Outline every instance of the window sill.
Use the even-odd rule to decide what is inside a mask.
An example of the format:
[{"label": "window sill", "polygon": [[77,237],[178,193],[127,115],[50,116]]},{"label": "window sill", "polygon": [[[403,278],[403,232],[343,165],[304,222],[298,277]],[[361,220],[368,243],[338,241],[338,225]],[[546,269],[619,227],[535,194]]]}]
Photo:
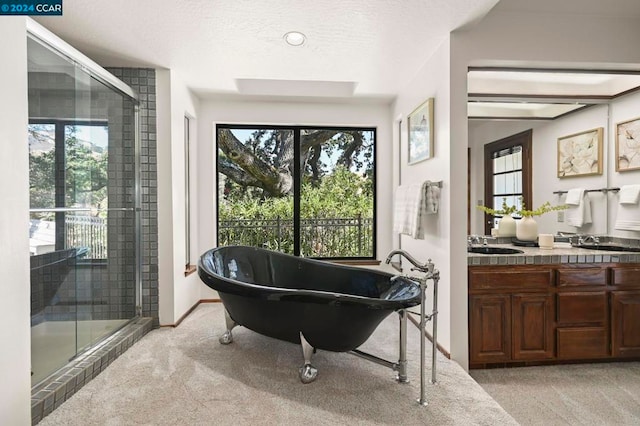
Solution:
[{"label": "window sill", "polygon": [[187,265],[184,273],[185,277],[189,276],[190,275],[195,272],[196,272],[197,268],[195,265]]}]

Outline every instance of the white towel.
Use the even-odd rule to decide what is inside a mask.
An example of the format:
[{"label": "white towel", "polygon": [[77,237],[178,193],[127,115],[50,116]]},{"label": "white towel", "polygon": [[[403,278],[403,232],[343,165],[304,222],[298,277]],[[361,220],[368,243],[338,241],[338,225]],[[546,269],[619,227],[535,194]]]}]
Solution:
[{"label": "white towel", "polygon": [[569,205],[579,205],[582,199],[585,189],[583,188],[576,188],[568,190],[566,198],[565,203]]},{"label": "white towel", "polygon": [[424,183],[427,185],[426,190],[426,197],[425,214],[436,214],[438,213],[440,198],[440,187],[428,181]]},{"label": "white towel", "polygon": [[397,233],[409,235],[416,239],[424,239],[424,231],[423,218],[427,213],[427,190],[431,183],[427,181],[420,184],[402,185],[396,189],[394,207],[394,222],[393,231]]},{"label": "white towel", "polygon": [[[578,190],[581,191],[581,195],[578,200],[578,204],[569,204],[569,194],[567,196],[566,204],[570,205],[567,210],[565,216],[566,223],[571,226],[580,227],[592,223],[590,198],[583,188]],[[569,192],[570,193],[577,190],[570,190]],[[576,202],[572,198],[572,203]]]},{"label": "white towel", "polygon": [[640,196],[640,184],[636,184],[632,185],[625,185],[620,188],[619,197],[619,204],[637,204],[639,200]]},{"label": "white towel", "polygon": [[614,227],[618,230],[625,230],[640,231],[640,206],[638,202],[640,189],[640,185],[626,185],[621,187],[618,209],[616,217],[616,221]]}]

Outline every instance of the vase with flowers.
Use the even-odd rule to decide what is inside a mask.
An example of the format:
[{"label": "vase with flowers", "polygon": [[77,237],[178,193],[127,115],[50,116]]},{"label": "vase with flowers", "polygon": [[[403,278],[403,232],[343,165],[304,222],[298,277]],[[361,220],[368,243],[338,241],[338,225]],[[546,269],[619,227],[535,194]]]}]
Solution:
[{"label": "vase with flowers", "polygon": [[543,214],[553,211],[563,210],[569,207],[566,205],[561,205],[553,206],[547,201],[537,208],[533,210],[526,209],[525,203],[523,197],[520,197],[522,207],[517,213],[522,217],[517,226],[516,237],[522,241],[536,241],[538,237],[538,228],[537,223],[534,218],[534,216],[540,216]]},{"label": "vase with flowers", "polygon": [[[498,235],[503,236],[500,230],[500,224],[507,216],[513,220],[511,213],[521,217],[516,226],[515,221],[514,222],[513,234],[507,236],[516,236],[517,239],[523,241],[536,241],[538,234],[538,228],[537,223],[534,218],[548,212],[567,209],[568,205],[562,205],[552,206],[548,201],[544,203],[537,208],[533,210],[526,209],[526,206],[523,197],[520,197],[520,202],[521,208],[519,209],[515,206],[508,206],[504,198],[501,210],[496,210],[482,206],[476,206],[490,215],[504,215],[500,221]],[[509,223],[507,226],[510,227]],[[507,223],[509,222],[507,218]]]},{"label": "vase with flowers", "polygon": [[501,216],[501,217],[498,223],[498,236],[503,237],[511,237],[516,236],[516,222],[512,216],[513,213],[517,211],[516,206],[509,206],[506,202],[506,198],[503,198],[501,209],[497,210],[484,206],[477,206],[477,208],[490,215],[497,216]]}]

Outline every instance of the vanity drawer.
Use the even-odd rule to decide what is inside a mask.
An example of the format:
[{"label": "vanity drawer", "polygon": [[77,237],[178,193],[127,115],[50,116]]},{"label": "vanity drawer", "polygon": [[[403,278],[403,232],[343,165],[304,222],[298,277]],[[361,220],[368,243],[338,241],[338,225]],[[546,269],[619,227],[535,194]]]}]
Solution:
[{"label": "vanity drawer", "polygon": [[607,283],[607,269],[598,267],[590,268],[583,268],[576,268],[558,269],[556,272],[556,283],[557,287],[582,286],[605,286]]},{"label": "vanity drawer", "polygon": [[636,287],[640,288],[640,267],[630,267],[626,268],[624,267],[620,268],[616,267],[612,269],[612,285],[630,287]]},{"label": "vanity drawer", "polygon": [[520,291],[525,290],[543,290],[551,286],[552,278],[552,270],[540,267],[536,268],[501,267],[499,271],[494,270],[470,270],[469,275],[470,291],[502,289],[503,290],[515,290]]},{"label": "vanity drawer", "polygon": [[606,324],[607,318],[607,309],[608,305],[607,300],[607,293],[603,291],[601,292],[563,292],[557,294],[557,321],[558,325],[580,324],[597,324],[602,325]]},{"label": "vanity drawer", "polygon": [[583,327],[579,328],[557,328],[557,355],[558,359],[585,359],[600,358],[609,356],[608,334],[606,328],[600,327]]}]

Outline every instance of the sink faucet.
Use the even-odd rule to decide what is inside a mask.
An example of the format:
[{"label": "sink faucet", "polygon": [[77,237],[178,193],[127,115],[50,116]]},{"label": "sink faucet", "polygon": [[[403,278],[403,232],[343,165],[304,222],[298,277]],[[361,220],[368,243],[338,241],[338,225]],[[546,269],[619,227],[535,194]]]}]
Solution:
[{"label": "sink faucet", "polygon": [[479,244],[482,242],[483,247],[488,245],[488,240],[495,240],[495,237],[487,236],[469,235],[467,239],[467,242],[469,247],[475,244]]},{"label": "sink faucet", "polygon": [[597,244],[601,241],[599,241],[599,237],[591,235],[586,235],[588,236],[582,237],[583,236],[578,237],[578,245],[587,243],[590,241],[591,241],[596,244]]},{"label": "sink faucet", "polygon": [[408,261],[414,265],[414,269],[413,267],[412,270],[417,270],[425,273],[433,271],[433,263],[429,262],[422,264],[405,251],[396,249],[391,251],[387,257],[385,261],[386,265],[390,263],[393,256],[397,254],[405,257]]},{"label": "sink faucet", "polygon": [[[469,235],[467,238],[468,247],[469,246],[471,246],[475,244],[479,244],[480,242],[480,236],[476,235]],[[485,240],[484,239],[486,245],[486,238]]]},{"label": "sink faucet", "polygon": [[482,236],[482,244],[483,246],[487,246],[488,244],[488,239],[495,240],[495,238],[490,236]]}]

